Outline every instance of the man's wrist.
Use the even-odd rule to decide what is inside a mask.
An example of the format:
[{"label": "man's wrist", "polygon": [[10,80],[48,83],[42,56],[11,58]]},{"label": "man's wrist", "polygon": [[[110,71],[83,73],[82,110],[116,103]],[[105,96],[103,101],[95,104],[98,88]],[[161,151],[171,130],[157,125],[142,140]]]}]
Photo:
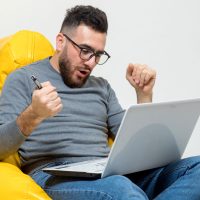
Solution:
[{"label": "man's wrist", "polygon": [[31,105],[29,106],[17,117],[16,122],[20,130],[25,136],[29,136],[32,132],[43,120],[43,119],[37,116],[34,112]]},{"label": "man's wrist", "polygon": [[147,94],[138,94],[137,92],[137,103],[139,104],[144,103],[148,103],[152,102],[153,98],[153,93]]}]

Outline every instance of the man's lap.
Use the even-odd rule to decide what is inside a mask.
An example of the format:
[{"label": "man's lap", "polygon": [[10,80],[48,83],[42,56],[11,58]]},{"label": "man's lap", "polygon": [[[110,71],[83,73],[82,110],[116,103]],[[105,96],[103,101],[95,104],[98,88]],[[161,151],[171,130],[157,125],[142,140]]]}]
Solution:
[{"label": "man's lap", "polygon": [[[183,193],[182,189],[182,184],[189,186],[194,180],[195,177],[200,175],[200,157],[191,157],[193,158],[184,159],[161,168],[149,170],[132,174],[127,175],[126,177],[118,175],[112,176],[102,179],[90,180],[92,179],[84,179],[61,177],[53,176],[40,171],[35,172],[32,177],[48,194],[56,199],[89,199],[102,199],[106,200],[113,199],[152,199],[158,196],[157,199],[162,199],[166,198],[162,195],[166,193],[167,197],[171,197],[172,191],[167,193],[166,189],[171,187],[174,191],[175,186],[181,194]],[[198,196],[200,192],[196,191],[194,195]],[[194,185],[194,190],[196,190],[197,184]],[[185,192],[190,192],[184,188]],[[200,177],[199,180],[199,186],[200,184]],[[174,188],[171,186],[174,184]],[[193,171],[192,173],[191,168]]]},{"label": "man's lap", "polygon": [[64,200],[64,199],[87,200],[95,200],[128,199],[132,199],[137,196],[137,199],[148,199],[143,191],[133,183],[129,179],[124,176],[116,175],[112,176],[102,179],[85,179],[73,178],[53,176],[42,172],[37,172],[32,177],[50,196],[54,199],[60,199]]}]

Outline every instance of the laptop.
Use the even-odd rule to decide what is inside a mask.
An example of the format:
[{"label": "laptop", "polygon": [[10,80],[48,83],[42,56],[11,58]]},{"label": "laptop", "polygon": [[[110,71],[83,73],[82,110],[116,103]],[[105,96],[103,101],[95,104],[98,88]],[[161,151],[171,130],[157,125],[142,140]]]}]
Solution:
[{"label": "laptop", "polygon": [[94,178],[98,177],[102,178],[113,175],[123,175],[150,169],[160,167],[168,164],[171,162],[181,159],[200,114],[200,98],[198,99],[193,99],[156,103],[151,103],[139,104],[129,107],[126,111],[122,121],[108,157],[87,161],[52,167],[46,167],[42,171],[55,175],[65,176]]}]

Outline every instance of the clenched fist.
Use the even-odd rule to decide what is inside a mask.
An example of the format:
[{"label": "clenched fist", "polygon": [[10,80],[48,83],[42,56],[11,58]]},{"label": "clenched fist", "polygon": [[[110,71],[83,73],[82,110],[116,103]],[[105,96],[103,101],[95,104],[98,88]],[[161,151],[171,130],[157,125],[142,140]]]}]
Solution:
[{"label": "clenched fist", "polygon": [[155,83],[156,75],[156,71],[150,68],[146,65],[140,64],[129,64],[127,70],[126,74],[126,78],[129,82],[135,89],[137,94],[138,103],[151,102],[152,100],[153,88]]},{"label": "clenched fist", "polygon": [[59,97],[55,87],[50,84],[52,83],[48,82],[44,82],[43,84],[42,82],[42,88],[39,90],[35,90],[33,93],[32,100],[32,104],[31,104],[33,111],[36,115],[37,116],[42,119],[45,119],[49,117],[55,116],[62,108],[62,103],[60,97]]}]

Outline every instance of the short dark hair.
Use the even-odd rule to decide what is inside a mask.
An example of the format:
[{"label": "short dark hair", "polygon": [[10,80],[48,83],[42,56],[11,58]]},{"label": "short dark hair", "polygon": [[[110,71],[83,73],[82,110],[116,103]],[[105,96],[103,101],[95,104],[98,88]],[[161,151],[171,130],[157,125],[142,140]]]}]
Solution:
[{"label": "short dark hair", "polygon": [[66,15],[62,24],[61,31],[61,32],[66,28],[75,28],[82,24],[83,24],[90,27],[96,31],[103,33],[107,33],[108,25],[106,13],[101,10],[97,8],[90,6],[79,5],[67,10]]}]

